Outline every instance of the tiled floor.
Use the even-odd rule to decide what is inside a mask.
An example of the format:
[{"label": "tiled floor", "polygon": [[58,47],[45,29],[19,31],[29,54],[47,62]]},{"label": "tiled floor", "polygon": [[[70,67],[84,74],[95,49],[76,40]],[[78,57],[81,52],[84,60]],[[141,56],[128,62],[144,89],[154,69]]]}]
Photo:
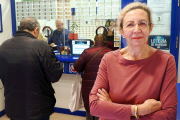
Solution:
[{"label": "tiled floor", "polygon": [[[64,114],[58,113],[54,113],[50,116],[50,120],[86,120],[86,118],[84,117],[76,116]],[[5,115],[1,117],[0,120],[11,120]]]}]

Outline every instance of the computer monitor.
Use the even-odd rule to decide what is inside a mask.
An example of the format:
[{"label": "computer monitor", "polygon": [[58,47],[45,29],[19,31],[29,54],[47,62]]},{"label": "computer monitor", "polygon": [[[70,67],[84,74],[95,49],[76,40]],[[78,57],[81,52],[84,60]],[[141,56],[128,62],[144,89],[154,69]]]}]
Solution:
[{"label": "computer monitor", "polygon": [[84,50],[91,47],[91,40],[89,39],[80,39],[78,40],[72,40],[71,54],[74,55],[81,55]]}]

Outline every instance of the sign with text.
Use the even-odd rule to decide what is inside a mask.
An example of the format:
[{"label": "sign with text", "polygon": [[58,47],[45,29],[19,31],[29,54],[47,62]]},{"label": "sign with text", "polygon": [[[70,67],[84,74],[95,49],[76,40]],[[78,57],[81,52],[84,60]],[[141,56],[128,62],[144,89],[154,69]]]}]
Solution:
[{"label": "sign with text", "polygon": [[149,36],[148,45],[157,49],[168,50],[169,50],[170,42],[170,35],[157,35],[159,36],[155,35],[151,35]]}]

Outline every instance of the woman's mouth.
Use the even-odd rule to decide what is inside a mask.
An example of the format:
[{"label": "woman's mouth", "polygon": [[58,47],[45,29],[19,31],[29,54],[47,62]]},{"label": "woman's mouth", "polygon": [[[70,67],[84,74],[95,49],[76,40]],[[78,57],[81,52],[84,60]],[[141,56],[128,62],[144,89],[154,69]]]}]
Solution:
[{"label": "woman's mouth", "polygon": [[131,39],[140,39],[144,37],[142,37],[134,37]]}]

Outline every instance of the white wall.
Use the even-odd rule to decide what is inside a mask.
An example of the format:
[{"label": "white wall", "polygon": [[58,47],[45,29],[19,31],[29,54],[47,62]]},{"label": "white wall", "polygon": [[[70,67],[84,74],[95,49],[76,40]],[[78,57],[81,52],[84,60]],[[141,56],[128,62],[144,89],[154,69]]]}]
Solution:
[{"label": "white wall", "polygon": [[6,40],[12,37],[12,28],[11,13],[11,9],[10,0],[0,0],[1,7],[2,11],[2,23],[3,31],[4,32],[0,33],[0,45]]},{"label": "white wall", "polygon": [[[53,87],[55,91],[56,103],[55,107],[60,108],[62,108],[69,109],[69,105],[71,92],[72,83],[74,82],[75,78],[75,74],[63,74],[59,81],[55,83],[53,83]],[[84,107],[83,109],[79,109],[82,111],[85,111]]]},{"label": "white wall", "polygon": [[[2,15],[2,22],[3,32],[0,33],[0,45],[6,40],[12,37],[12,28],[11,13],[11,9],[10,0],[0,0]],[[0,89],[0,111],[4,110],[4,90],[5,89]],[[2,88],[3,85],[2,84],[0,80],[0,88]]]}]

